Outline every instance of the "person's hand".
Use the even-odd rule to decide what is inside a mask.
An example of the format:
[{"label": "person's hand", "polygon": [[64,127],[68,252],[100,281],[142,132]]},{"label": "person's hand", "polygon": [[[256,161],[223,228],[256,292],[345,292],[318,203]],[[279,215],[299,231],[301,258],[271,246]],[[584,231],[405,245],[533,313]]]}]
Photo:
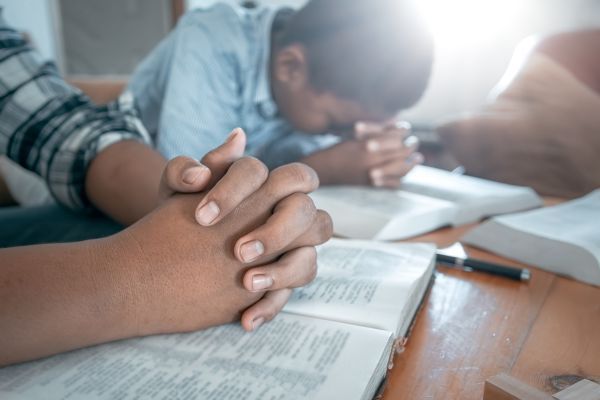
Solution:
[{"label": "person's hand", "polygon": [[[245,329],[252,330],[275,315],[288,298],[292,287],[299,286],[313,279],[316,273],[316,256],[314,246],[327,240],[332,234],[331,220],[325,212],[317,210],[307,194],[318,186],[318,180],[314,171],[302,164],[292,164],[275,169],[257,190],[246,198],[229,214],[210,226],[199,226],[193,217],[198,202],[206,201],[208,195],[174,195],[159,208],[131,227],[108,239],[107,248],[120,248],[128,259],[133,260],[123,273],[131,283],[131,293],[123,294],[134,306],[135,334],[139,335],[196,330],[238,319],[241,311],[251,306],[243,316],[242,323]],[[238,168],[244,160],[238,160],[229,169],[225,177],[213,189],[217,192],[229,174],[240,174],[250,180],[265,167],[257,161],[245,164],[245,170]],[[277,298],[269,303],[256,303],[264,294],[264,290],[250,291],[243,286],[254,278],[264,279],[272,277],[272,289],[280,289],[268,293]],[[263,265],[252,269],[251,277],[246,271],[256,265]]]},{"label": "person's hand", "polygon": [[[236,128],[231,132],[226,140],[222,145],[205,155],[201,161],[189,157],[179,156],[172,159],[167,163],[162,175],[159,188],[159,203],[163,202],[176,193],[197,193],[211,188],[217,181],[223,177],[228,169],[234,162],[243,157],[246,143],[246,136],[244,132],[241,128]],[[199,216],[198,222],[204,224],[201,218],[209,218],[206,216]],[[225,216],[224,212],[221,217]]]},{"label": "person's hand", "polygon": [[[268,175],[268,169],[257,160],[249,157],[242,158],[245,149],[246,137],[242,129],[236,128],[229,136],[224,144],[205,155],[200,162],[188,157],[177,157],[170,161],[164,171],[159,191],[163,202],[176,193],[191,193],[211,189],[202,199],[196,207],[194,214],[198,223],[204,226],[211,226],[217,224],[264,184]],[[252,321],[263,319],[268,321],[284,306],[291,294],[291,288],[308,284],[313,278],[316,265],[314,248],[289,248],[288,252],[276,263],[265,265],[247,270],[243,278],[244,287],[250,292],[266,294],[256,304],[246,310],[242,317],[242,323],[247,330],[252,329]],[[286,242],[281,240],[282,231],[273,225],[277,221],[272,221],[247,234],[247,238],[259,238],[262,248],[269,248],[273,251],[281,251]],[[241,247],[235,255],[240,262],[253,262],[251,252],[261,251],[254,245]]]},{"label": "person's hand", "polygon": [[417,152],[419,142],[417,136],[411,136],[411,125],[407,122],[402,121],[381,124],[370,122],[360,122],[355,125],[355,137],[360,140],[366,141],[366,149],[380,157],[381,161],[377,163],[369,169],[369,176],[372,186],[396,188],[400,185],[401,178],[405,176],[415,165],[420,164],[424,161],[422,154]]},{"label": "person's hand", "polygon": [[355,125],[354,137],[329,148],[315,153],[301,160],[316,170],[323,184],[339,184],[370,185],[378,187],[396,188],[400,185],[402,177],[406,175],[414,166],[423,162],[423,156],[416,151],[418,147],[418,141],[416,137],[410,135],[410,126],[406,124],[381,124],[360,122]]}]

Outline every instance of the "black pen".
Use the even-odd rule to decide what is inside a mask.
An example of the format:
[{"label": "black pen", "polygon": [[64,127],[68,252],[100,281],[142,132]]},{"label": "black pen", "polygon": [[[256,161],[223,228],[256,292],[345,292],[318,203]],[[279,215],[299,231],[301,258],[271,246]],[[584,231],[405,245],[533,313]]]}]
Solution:
[{"label": "black pen", "polygon": [[512,279],[522,281],[526,281],[530,280],[531,276],[529,269],[523,269],[510,267],[475,259],[469,258],[464,259],[462,258],[454,257],[443,254],[437,253],[436,258],[437,262],[462,268],[468,270],[483,272],[506,277]]}]

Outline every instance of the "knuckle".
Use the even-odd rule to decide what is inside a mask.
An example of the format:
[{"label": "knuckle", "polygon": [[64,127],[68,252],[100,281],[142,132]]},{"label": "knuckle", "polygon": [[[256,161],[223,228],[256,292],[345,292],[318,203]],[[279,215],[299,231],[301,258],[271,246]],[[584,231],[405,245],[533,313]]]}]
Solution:
[{"label": "knuckle", "polygon": [[318,178],[316,173],[313,169],[306,165],[301,163],[296,162],[285,166],[280,169],[281,179],[292,182],[296,183],[300,183],[302,186],[306,185],[310,187],[314,187],[318,186]]},{"label": "knuckle", "polygon": [[294,202],[295,211],[303,217],[313,219],[316,214],[316,208],[314,203],[312,199],[307,195],[303,193],[296,193],[291,196]]},{"label": "knuckle", "polygon": [[309,246],[295,250],[293,256],[280,261],[277,274],[280,276],[281,285],[289,288],[302,286],[307,284],[315,279],[317,267],[316,268],[317,253],[315,247]]},{"label": "knuckle", "polygon": [[168,164],[169,166],[174,167],[181,165],[183,165],[190,161],[194,161],[190,158],[185,156],[178,156],[173,158],[168,162]]},{"label": "knuckle", "polygon": [[259,240],[264,244],[267,253],[271,253],[278,252],[287,246],[289,241],[289,235],[287,227],[282,224],[278,224],[276,225],[264,226],[264,230],[261,232]]},{"label": "knuckle", "polygon": [[311,184],[314,190],[316,190],[320,185],[320,180],[318,175],[316,171],[312,168],[308,166],[306,166],[311,177]]},{"label": "knuckle", "polygon": [[263,184],[266,178],[268,171],[265,165],[257,159],[249,157],[245,157],[235,162],[229,169],[225,175],[216,185],[211,192],[211,197],[218,197],[222,202],[224,206],[234,207],[246,198],[250,193],[254,191]]},{"label": "knuckle", "polygon": [[182,167],[186,164],[189,159],[187,157],[183,156],[178,156],[169,160],[166,167],[167,175],[176,174],[177,174]]},{"label": "knuckle", "polygon": [[256,158],[252,157],[244,157],[237,161],[236,161],[235,165],[238,166],[245,171],[247,171],[254,177],[258,178],[263,181],[267,178],[269,171],[265,164]]},{"label": "knuckle", "polygon": [[272,301],[265,307],[263,314],[262,312],[262,314],[263,318],[267,321],[271,321],[278,313],[280,307]]},{"label": "knuckle", "polygon": [[320,243],[324,243],[332,237],[333,233],[333,222],[331,217],[326,211],[322,210],[317,210],[317,223],[319,238]]},{"label": "knuckle", "polygon": [[203,156],[201,161],[205,164],[210,165],[216,164],[220,162],[222,157],[219,154],[216,150],[215,148],[207,153]]}]

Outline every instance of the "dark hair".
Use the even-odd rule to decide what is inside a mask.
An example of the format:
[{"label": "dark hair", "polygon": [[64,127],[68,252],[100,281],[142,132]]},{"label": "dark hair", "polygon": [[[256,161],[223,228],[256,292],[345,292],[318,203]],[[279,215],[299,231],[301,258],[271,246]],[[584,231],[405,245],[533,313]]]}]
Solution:
[{"label": "dark hair", "polygon": [[369,109],[394,113],[415,104],[425,91],[431,72],[433,61],[433,42],[431,34],[412,0],[312,0],[288,20],[276,44],[281,47],[297,43],[303,45],[307,53],[310,83],[316,90],[329,91],[342,98],[355,101]]}]

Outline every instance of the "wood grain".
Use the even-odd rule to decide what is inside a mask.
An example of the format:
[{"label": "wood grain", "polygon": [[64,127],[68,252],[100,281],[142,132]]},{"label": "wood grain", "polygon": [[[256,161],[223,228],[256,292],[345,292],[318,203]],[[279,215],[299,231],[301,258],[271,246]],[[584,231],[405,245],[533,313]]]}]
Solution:
[{"label": "wood grain", "polygon": [[536,273],[529,284],[517,282],[499,277],[440,268],[425,307],[419,315],[405,352],[396,357],[384,399],[446,398],[451,399],[482,399],[484,381],[500,372],[510,370],[555,278],[549,273]]},{"label": "wood grain", "polygon": [[[595,379],[600,376],[600,288],[578,283],[532,267],[532,280],[527,284],[481,273],[468,272],[438,266],[434,283],[423,308],[417,318],[405,351],[394,358],[394,367],[390,372],[383,399],[441,399],[482,400],[485,380],[505,371],[550,395],[561,389],[559,381],[573,375]],[[442,247],[449,246],[473,226],[447,228],[409,241],[432,241]],[[471,257],[520,267],[524,265],[475,249],[466,247]]]},{"label": "wood grain", "polygon": [[511,375],[533,386],[552,393],[559,391],[583,378],[600,382],[600,289],[595,287],[564,278],[556,278],[534,327],[530,333],[512,370]]}]

